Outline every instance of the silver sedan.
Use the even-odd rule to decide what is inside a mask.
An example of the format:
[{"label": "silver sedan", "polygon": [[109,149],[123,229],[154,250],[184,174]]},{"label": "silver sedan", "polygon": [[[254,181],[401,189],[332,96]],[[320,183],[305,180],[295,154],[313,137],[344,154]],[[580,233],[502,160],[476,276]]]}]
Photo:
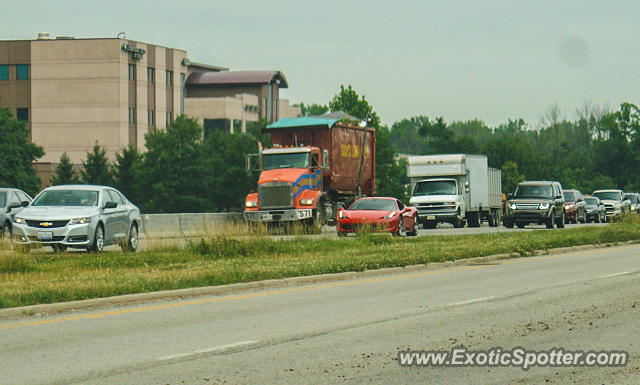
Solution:
[{"label": "silver sedan", "polygon": [[106,245],[120,244],[124,250],[135,251],[138,246],[138,233],[140,222],[140,211],[118,191],[110,187],[89,185],[65,185],[49,187],[38,194],[31,204],[14,217],[13,230],[14,243],[28,247],[32,245],[49,245],[56,251],[64,251],[67,247],[78,248],[85,248],[89,251],[102,252]]}]

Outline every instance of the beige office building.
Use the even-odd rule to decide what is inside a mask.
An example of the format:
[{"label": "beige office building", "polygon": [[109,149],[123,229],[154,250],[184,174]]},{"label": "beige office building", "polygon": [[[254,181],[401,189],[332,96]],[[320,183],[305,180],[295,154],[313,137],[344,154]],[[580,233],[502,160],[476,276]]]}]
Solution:
[{"label": "beige office building", "polygon": [[[271,82],[281,81],[277,75],[265,84],[242,88],[221,84],[199,84],[194,86],[200,93],[189,99],[187,77],[205,77],[211,73],[234,74],[225,68],[192,63],[188,60],[186,51],[119,38],[76,39],[64,37],[50,38],[44,33],[36,40],[0,41],[0,107],[10,109],[18,119],[25,121],[31,132],[32,141],[44,147],[46,154],[35,166],[46,185],[63,152],[67,153],[75,164],[79,165],[96,142],[105,147],[110,159],[124,147],[132,145],[144,152],[144,135],[156,129],[162,129],[178,115],[183,114],[196,118],[211,129],[245,130],[247,122],[256,121],[262,116],[272,119],[299,115],[299,109],[289,106],[287,101],[281,101]],[[264,111],[264,97],[257,89],[271,89],[270,112]],[[274,113],[274,100],[285,107],[282,113]]]}]

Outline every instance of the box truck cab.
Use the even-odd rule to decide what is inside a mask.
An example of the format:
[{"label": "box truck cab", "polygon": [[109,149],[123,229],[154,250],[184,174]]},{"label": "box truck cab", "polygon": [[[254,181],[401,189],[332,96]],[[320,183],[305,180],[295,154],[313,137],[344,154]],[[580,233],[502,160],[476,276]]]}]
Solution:
[{"label": "box truck cab", "polygon": [[425,228],[435,228],[438,223],[449,223],[456,227],[463,227],[465,222],[471,227],[478,227],[486,218],[491,226],[497,226],[500,220],[502,209],[501,174],[500,170],[489,168],[486,155],[450,154],[442,155],[409,156],[407,160],[407,174],[411,181],[412,185],[410,204],[416,207],[419,213],[419,220]]}]

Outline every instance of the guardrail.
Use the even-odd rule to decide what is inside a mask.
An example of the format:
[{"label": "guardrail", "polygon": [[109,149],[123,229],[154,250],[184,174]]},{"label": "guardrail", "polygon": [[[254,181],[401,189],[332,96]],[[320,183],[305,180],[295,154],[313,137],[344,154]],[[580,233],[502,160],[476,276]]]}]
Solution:
[{"label": "guardrail", "polygon": [[176,214],[143,214],[141,217],[142,221],[141,226],[141,234],[148,238],[170,238],[193,237],[215,234],[227,225],[243,221],[243,213],[178,213]]}]

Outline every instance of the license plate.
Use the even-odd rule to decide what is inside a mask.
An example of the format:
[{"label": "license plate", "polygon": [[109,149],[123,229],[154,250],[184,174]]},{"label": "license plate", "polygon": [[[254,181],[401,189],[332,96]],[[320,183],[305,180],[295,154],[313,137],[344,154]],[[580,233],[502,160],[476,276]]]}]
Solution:
[{"label": "license plate", "polygon": [[53,237],[52,232],[38,232],[37,237],[40,240],[52,240]]},{"label": "license plate", "polygon": [[436,216],[434,215],[427,215],[427,220],[435,220],[436,218]]}]

